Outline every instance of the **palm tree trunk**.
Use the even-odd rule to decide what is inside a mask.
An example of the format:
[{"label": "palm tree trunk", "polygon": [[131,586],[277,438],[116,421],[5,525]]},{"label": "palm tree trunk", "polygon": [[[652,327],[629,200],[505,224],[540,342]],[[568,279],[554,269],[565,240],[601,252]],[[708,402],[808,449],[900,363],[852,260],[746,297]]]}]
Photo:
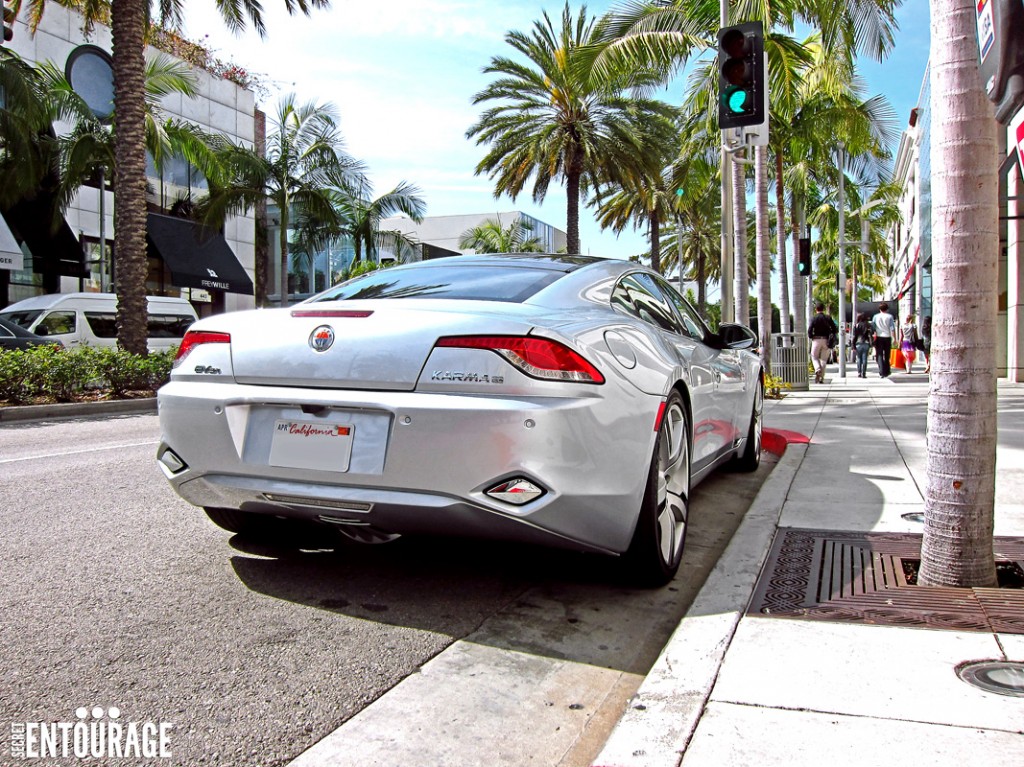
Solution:
[{"label": "palm tree trunk", "polygon": [[706,255],[702,250],[698,250],[696,261],[696,272],[697,290],[698,310],[701,316],[706,316]]},{"label": "palm tree trunk", "polygon": [[650,248],[651,268],[660,274],[662,273],[662,268],[660,256],[660,222],[657,213],[650,213]]},{"label": "palm tree trunk", "polygon": [[754,146],[754,163],[755,178],[754,182],[755,202],[756,272],[758,296],[757,304],[759,344],[765,368],[771,371],[771,286],[770,282],[771,264],[768,211],[767,151],[765,146]]},{"label": "palm tree trunk", "polygon": [[732,165],[733,175],[734,239],[734,296],[735,318],[737,323],[749,327],[749,270],[747,256],[746,189],[745,181],[746,177],[745,164],[733,161]]},{"label": "palm tree trunk", "polygon": [[927,475],[925,493],[925,525],[918,584],[985,588],[996,584],[993,542],[996,448],[996,357],[999,235],[995,124],[992,106],[984,95],[977,62],[975,6],[968,0],[931,0],[931,93],[943,95],[931,101],[933,286],[934,290],[931,393],[928,402]]},{"label": "palm tree trunk", "polygon": [[779,270],[780,296],[781,330],[784,334],[792,332],[792,325],[790,313],[788,266],[786,255],[785,208],[783,155],[781,151],[775,151],[776,172],[776,221],[777,259]]},{"label": "palm tree trunk", "polygon": [[288,209],[290,202],[286,197],[280,211],[279,245],[280,249],[280,268],[278,289],[280,297],[280,307],[288,307],[288,269],[289,263],[288,240],[289,216]]},{"label": "palm tree trunk", "polygon": [[567,202],[567,241],[566,250],[569,255],[580,255],[579,218],[580,186],[581,170],[580,163],[574,158],[568,165],[566,180]]},{"label": "palm tree trunk", "polygon": [[[266,307],[267,302],[269,271],[269,240],[267,206],[267,200],[265,196],[261,196],[255,207],[254,214],[256,227],[255,232],[254,254],[255,262],[255,300],[258,307]],[[255,149],[261,158],[266,156],[266,117],[265,113],[257,109],[254,116]]]},{"label": "palm tree trunk", "polygon": [[147,15],[144,0],[113,0],[111,7],[114,89],[114,104],[117,117],[115,145],[115,169],[114,182],[116,289],[118,304],[116,319],[118,342],[123,349],[138,355],[147,355],[147,314],[145,281],[148,270],[146,242],[146,187],[145,164],[144,38]]}]

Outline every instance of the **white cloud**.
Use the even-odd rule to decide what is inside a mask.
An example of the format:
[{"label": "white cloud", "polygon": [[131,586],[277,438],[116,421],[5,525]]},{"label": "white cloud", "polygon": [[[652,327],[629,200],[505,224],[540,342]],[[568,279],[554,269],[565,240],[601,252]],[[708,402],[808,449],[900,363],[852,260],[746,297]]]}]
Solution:
[{"label": "white cloud", "polygon": [[[470,100],[489,80],[481,72],[492,56],[512,54],[503,37],[510,29],[529,30],[545,8],[556,23],[564,0],[380,0],[368,3],[357,0],[335,0],[328,11],[313,11],[310,17],[287,16],[282,0],[264,0],[264,15],[268,32],[264,40],[250,30],[237,37],[228,32],[211,2],[186,0],[186,36],[210,47],[220,59],[241,65],[262,78],[272,95],[259,106],[271,116],[281,94],[295,92],[299,100],[331,101],[337,106],[347,151],[367,164],[378,195],[403,180],[420,186],[428,203],[428,214],[441,215],[520,209],[558,228],[565,228],[565,191],[553,186],[543,207],[532,204],[528,190],[514,203],[506,198],[494,200],[491,180],[472,174],[486,150],[464,136],[481,111]],[[581,236],[585,248],[594,254],[624,257],[643,249],[642,235],[628,232],[620,238],[599,231],[586,208],[581,210]],[[591,15],[606,11],[613,1],[588,3]]]}]

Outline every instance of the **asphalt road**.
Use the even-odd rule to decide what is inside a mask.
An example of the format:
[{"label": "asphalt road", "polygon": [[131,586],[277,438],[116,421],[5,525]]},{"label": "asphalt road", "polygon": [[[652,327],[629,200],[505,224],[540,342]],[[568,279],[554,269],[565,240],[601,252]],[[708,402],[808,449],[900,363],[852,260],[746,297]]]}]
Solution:
[{"label": "asphalt road", "polygon": [[[276,766],[289,762],[458,640],[473,635],[501,647],[580,660],[643,677],[734,531],[771,466],[752,475],[718,474],[696,489],[684,566],[674,584],[654,592],[628,589],[609,559],[542,549],[465,540],[403,539],[385,546],[366,547],[340,542],[331,532],[276,535],[272,541],[249,541],[221,530],[172,492],[154,461],[159,429],[156,416],[146,415],[0,425],[0,543],[2,620],[0,624],[0,727],[6,733],[22,723],[77,722],[76,710],[117,707],[120,723],[170,723],[170,757],[159,764]],[[104,765],[139,765],[138,758],[92,761]],[[6,734],[0,763],[10,758]],[[74,758],[49,764],[81,764]]]}]

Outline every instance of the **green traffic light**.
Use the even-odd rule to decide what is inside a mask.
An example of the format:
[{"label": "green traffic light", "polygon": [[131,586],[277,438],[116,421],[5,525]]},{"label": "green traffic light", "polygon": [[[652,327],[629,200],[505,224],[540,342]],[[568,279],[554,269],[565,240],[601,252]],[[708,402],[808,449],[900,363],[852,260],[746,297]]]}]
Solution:
[{"label": "green traffic light", "polygon": [[748,111],[748,105],[750,101],[750,95],[748,91],[742,88],[733,88],[727,92],[725,100],[726,106],[729,111],[734,114],[741,114]]}]

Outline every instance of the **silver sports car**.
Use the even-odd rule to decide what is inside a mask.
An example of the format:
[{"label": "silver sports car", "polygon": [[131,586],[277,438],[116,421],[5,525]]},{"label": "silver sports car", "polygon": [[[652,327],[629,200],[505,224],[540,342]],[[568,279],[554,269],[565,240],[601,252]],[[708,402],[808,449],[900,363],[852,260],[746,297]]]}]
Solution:
[{"label": "silver sports car", "polygon": [[266,515],[319,521],[362,543],[386,542],[406,533],[457,534],[537,543],[624,556],[637,580],[653,585],[668,582],[679,568],[685,537],[691,487],[721,463],[753,471],[760,461],[763,372],[753,332],[735,324],[711,332],[691,305],[658,274],[630,262],[577,256],[483,255],[444,258],[389,268],[350,280],[290,308],[246,311],[196,321],[183,340],[169,382],[158,393],[162,437],[157,460],[176,491],[228,531],[243,532]]}]

